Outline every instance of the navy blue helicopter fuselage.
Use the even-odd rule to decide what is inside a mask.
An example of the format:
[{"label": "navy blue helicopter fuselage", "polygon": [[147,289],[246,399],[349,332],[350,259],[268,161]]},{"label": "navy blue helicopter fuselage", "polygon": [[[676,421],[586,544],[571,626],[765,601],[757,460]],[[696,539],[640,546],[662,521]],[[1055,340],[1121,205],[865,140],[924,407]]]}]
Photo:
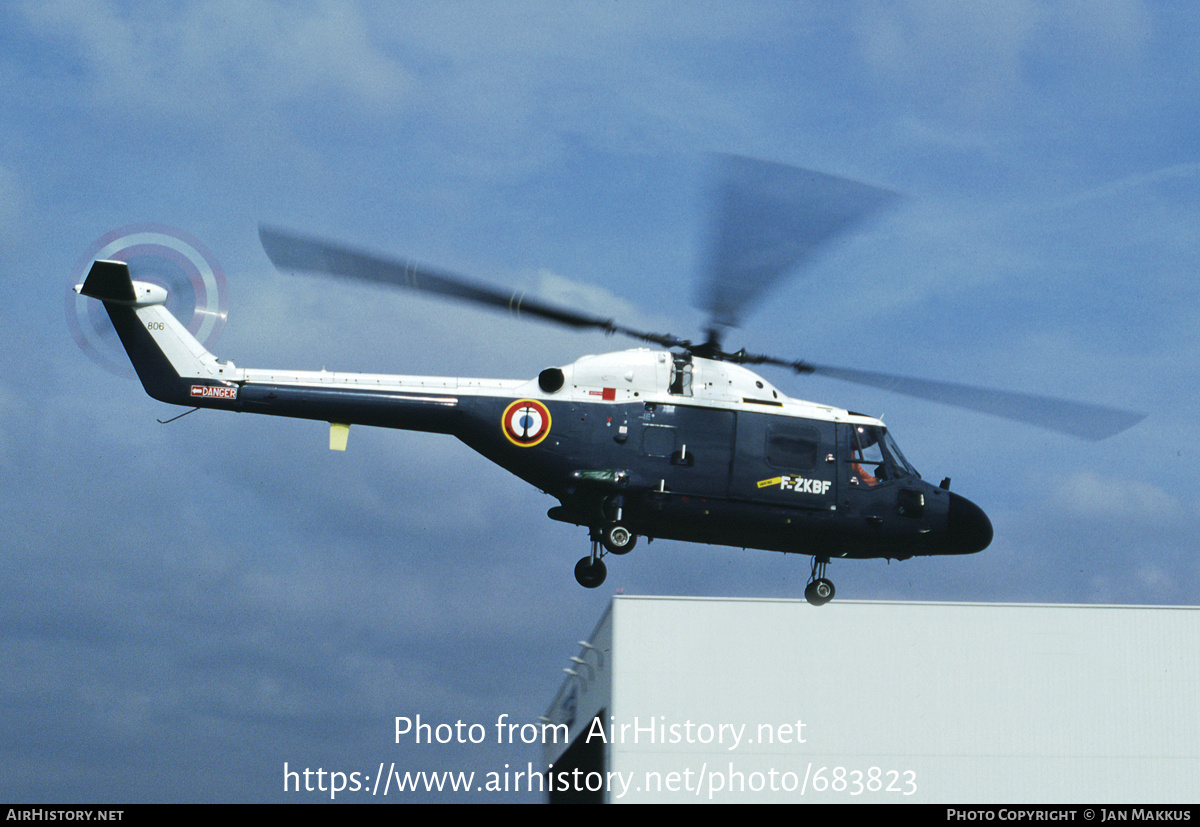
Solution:
[{"label": "navy blue helicopter fuselage", "polygon": [[335,433],[357,425],[446,433],[558,500],[549,517],[594,529],[619,519],[634,535],[805,554],[823,558],[894,558],[979,552],[992,541],[992,527],[983,511],[963,497],[922,480],[900,452],[881,421],[844,410],[789,398],[759,376],[739,365],[660,350],[639,349],[583,358],[527,381],[244,369],[209,354],[165,308],[165,290],[130,279],[127,266],[118,262],[97,262],[79,292],[103,301],[146,390],[154,398],[174,404],[330,422]]}]

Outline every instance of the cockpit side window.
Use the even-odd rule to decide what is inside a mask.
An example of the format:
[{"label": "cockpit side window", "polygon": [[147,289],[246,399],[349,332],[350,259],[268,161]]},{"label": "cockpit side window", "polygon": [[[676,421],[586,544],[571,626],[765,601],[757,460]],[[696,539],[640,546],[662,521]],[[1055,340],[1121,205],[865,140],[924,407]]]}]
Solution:
[{"label": "cockpit side window", "polygon": [[886,430],[878,426],[850,425],[849,445],[850,485],[873,487],[884,482],[910,476],[920,476],[907,462]]},{"label": "cockpit side window", "polygon": [[872,488],[880,482],[882,475],[879,470],[883,462],[877,439],[873,433],[874,428],[863,426],[850,426],[850,476],[849,481],[851,485],[864,485]]}]

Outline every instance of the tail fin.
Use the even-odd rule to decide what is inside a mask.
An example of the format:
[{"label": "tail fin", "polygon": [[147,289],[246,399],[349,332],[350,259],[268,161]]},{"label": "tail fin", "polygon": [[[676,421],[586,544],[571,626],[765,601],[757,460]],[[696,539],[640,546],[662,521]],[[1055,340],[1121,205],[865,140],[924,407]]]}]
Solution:
[{"label": "tail fin", "polygon": [[238,372],[232,363],[218,361],[165,307],[167,291],[156,285],[132,280],[127,263],[99,260],[94,263],[84,283],[75,287],[79,294],[101,300],[147,393],[159,401],[184,405],[195,404],[196,386],[224,386],[233,382]]}]

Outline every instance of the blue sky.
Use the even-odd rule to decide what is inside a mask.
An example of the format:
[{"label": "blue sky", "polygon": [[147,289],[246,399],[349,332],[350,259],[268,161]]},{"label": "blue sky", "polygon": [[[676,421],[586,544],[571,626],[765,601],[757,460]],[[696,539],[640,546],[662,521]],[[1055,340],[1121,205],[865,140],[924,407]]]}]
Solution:
[{"label": "blue sky", "polygon": [[282,765],[371,772],[383,760],[422,770],[495,770],[541,760],[537,750],[496,745],[418,749],[391,741],[394,716],[491,724],[501,714],[530,721],[550,703],[566,663],[614,593],[800,597],[809,558],[657,541],[612,564],[604,587],[588,593],[571,576],[587,534],[543,516],[554,502],[446,437],[354,428],[346,454],[328,452],[326,425],[205,412],[160,427],[171,410],[89,360],[71,339],[62,308],[78,259],[106,232],[147,221],[173,226],[201,240],[225,266],[232,307],[216,353],[243,366],[518,377],[627,343],[543,327],[425,299],[276,273],[256,241],[259,221],[343,240],[616,315],[632,326],[694,336],[703,317],[689,305],[702,251],[707,152],[729,152],[825,170],[903,193],[897,206],[770,296],[727,344],[819,362],[1075,398],[1149,413],[1133,430],[1097,444],[844,384],[763,371],[790,394],[882,416],[916,468],[983,506],[996,526],[993,546],[973,558],[833,563],[839,598],[1190,604],[1198,601],[1196,452],[1184,439],[1198,415],[1197,254],[1200,243],[1200,63],[1195,56],[1200,14],[1187,5],[1131,2],[563,3],[175,2],[11,2],[0,9],[0,262],[10,294],[0,311],[6,356],[0,382],[4,581],[0,586],[0,801],[285,801]]}]

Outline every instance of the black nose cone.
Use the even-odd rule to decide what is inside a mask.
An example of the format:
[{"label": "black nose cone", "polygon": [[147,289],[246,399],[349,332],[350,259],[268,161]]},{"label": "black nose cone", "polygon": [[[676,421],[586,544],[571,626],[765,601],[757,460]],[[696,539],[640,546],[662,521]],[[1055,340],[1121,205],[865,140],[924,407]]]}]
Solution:
[{"label": "black nose cone", "polygon": [[949,495],[949,505],[947,523],[946,554],[961,554],[976,553],[988,547],[993,538],[993,528],[989,519],[982,509],[967,499],[952,492]]}]

